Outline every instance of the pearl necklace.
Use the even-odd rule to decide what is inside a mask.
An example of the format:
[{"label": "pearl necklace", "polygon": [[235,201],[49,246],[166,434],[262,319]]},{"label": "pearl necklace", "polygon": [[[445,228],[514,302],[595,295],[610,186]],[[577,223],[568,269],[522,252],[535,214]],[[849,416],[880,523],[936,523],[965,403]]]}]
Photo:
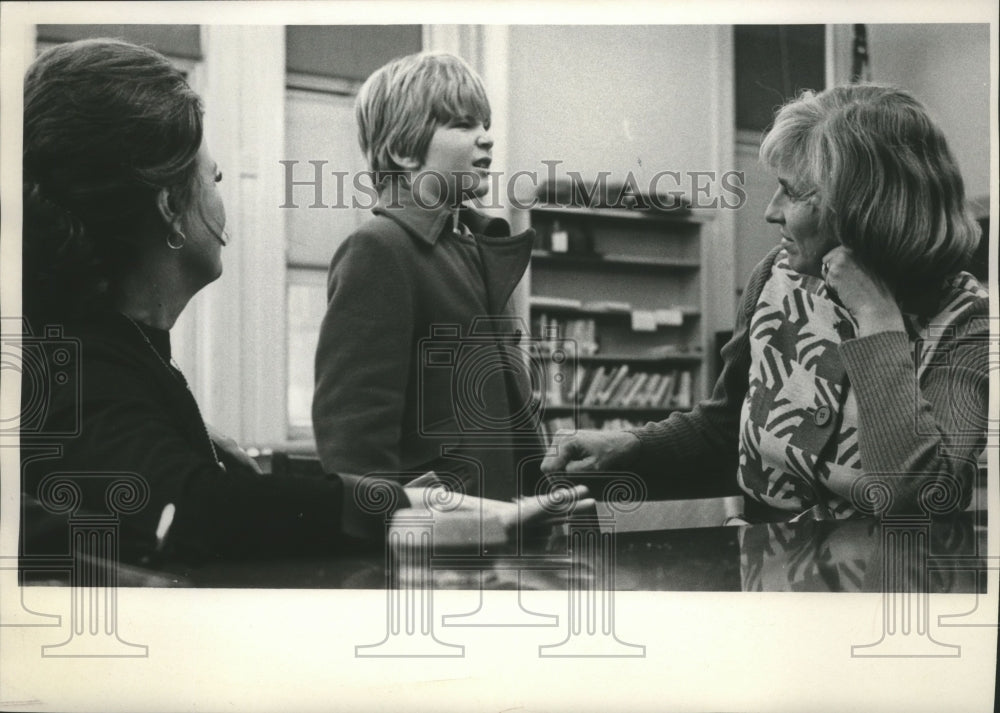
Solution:
[{"label": "pearl necklace", "polygon": [[152,343],[147,335],[138,324],[128,314],[121,314],[135,329],[139,333],[143,340],[166,370],[176,380],[183,385],[190,395],[200,422],[202,430],[209,445],[215,462],[225,471],[225,467],[218,456],[217,451],[201,415],[200,410],[194,398],[189,385],[180,369],[174,364],[168,363]]}]

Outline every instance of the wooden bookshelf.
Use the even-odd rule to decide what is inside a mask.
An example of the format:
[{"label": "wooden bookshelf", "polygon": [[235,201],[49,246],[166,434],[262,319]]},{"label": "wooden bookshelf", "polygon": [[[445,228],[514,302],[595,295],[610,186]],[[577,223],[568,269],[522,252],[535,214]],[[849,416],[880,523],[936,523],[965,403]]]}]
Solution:
[{"label": "wooden bookshelf", "polygon": [[[652,368],[657,365],[678,364],[695,364],[703,361],[704,355],[699,352],[678,352],[674,353],[653,356],[647,355],[632,355],[619,353],[575,355],[570,358],[581,364],[621,363],[636,364],[645,364]],[[550,359],[551,355],[545,351],[536,355],[542,359]]]},{"label": "wooden bookshelf", "polygon": [[[532,255],[529,304],[533,335],[540,343],[536,355],[546,382],[540,389],[547,429],[608,426],[614,428],[664,418],[676,410],[685,410],[705,396],[707,332],[702,323],[703,304],[702,229],[711,215],[700,211],[658,212],[540,205],[530,211],[530,219],[540,241]],[[550,352],[565,343],[574,345],[561,360],[553,360]],[[668,381],[667,392],[656,392]]]},{"label": "wooden bookshelf", "polygon": [[700,224],[712,220],[712,213],[704,210],[676,210],[672,211],[590,208],[574,206],[550,205],[541,204],[535,207],[531,211],[533,215],[546,216],[562,216],[572,221],[632,221],[646,223],[668,223],[684,225]]},{"label": "wooden bookshelf", "polygon": [[608,269],[627,269],[645,271],[700,270],[700,261],[688,259],[674,259],[632,256],[628,255],[604,255],[584,256],[553,252],[545,250],[533,250],[532,255],[533,264],[556,268],[601,270]]},{"label": "wooden bookshelf", "polygon": [[[567,315],[588,316],[615,319],[631,319],[632,311],[623,311],[612,309],[588,308],[584,306],[578,307],[566,305],[544,305],[531,302],[530,306],[532,312],[544,312]],[[671,306],[660,309],[679,310],[684,318],[697,318],[701,316],[701,311],[697,307],[685,306],[679,307]]]},{"label": "wooden bookshelf", "polygon": [[545,411],[555,416],[571,414],[577,412],[582,412],[598,414],[615,414],[642,415],[659,418],[664,417],[675,411],[687,409],[648,407],[630,407],[594,406],[571,405],[569,406],[547,406]]}]

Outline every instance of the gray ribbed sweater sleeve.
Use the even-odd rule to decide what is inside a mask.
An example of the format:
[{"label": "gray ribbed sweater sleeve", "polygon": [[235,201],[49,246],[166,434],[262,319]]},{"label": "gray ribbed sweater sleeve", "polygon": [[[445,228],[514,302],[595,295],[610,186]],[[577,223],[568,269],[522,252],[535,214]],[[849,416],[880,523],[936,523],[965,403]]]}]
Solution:
[{"label": "gray ribbed sweater sleeve", "polygon": [[911,343],[904,332],[885,332],[846,341],[840,346],[840,353],[858,404],[860,458],[866,474],[888,474],[887,482],[896,492],[897,504],[909,510],[913,507],[918,490],[932,481],[951,480],[959,494],[957,505],[964,508],[968,503],[977,457],[983,447],[988,405],[988,320],[975,318],[988,315],[988,302],[984,297],[974,306],[971,317],[955,327],[956,334],[944,341],[918,382]]}]

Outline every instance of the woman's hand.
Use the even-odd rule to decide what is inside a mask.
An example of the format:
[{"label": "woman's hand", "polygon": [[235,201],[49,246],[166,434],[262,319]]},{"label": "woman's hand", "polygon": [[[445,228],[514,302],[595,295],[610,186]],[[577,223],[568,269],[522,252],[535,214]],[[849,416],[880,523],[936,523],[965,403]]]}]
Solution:
[{"label": "woman's hand", "polygon": [[394,525],[404,528],[414,522],[430,520],[433,524],[433,541],[435,546],[485,548],[506,545],[519,536],[519,532],[559,523],[580,510],[596,511],[596,503],[588,494],[584,485],[571,488],[560,488],[541,496],[523,498],[514,502],[506,502],[450,493],[445,490],[434,492],[435,488],[405,488],[412,507],[398,510],[393,515]]},{"label": "woman's hand", "polygon": [[206,429],[210,438],[213,442],[218,450],[226,454],[242,466],[247,467],[259,475],[262,474],[262,470],[254,459],[249,456],[237,443],[235,440],[225,435],[218,431],[210,425],[206,423]]},{"label": "woman's hand", "polygon": [[858,324],[858,336],[866,336],[887,331],[905,331],[902,315],[889,287],[882,279],[866,270],[857,262],[849,248],[838,246],[823,256],[822,275],[830,289],[834,291],[842,304],[851,312]]},{"label": "woman's hand", "polygon": [[546,456],[541,465],[543,473],[562,472],[572,473],[579,472],[599,472],[627,467],[638,458],[640,443],[638,437],[631,433],[623,431],[609,431],[582,430],[574,432],[559,431],[554,440],[555,454]]},{"label": "woman's hand", "polygon": [[578,510],[592,510],[597,506],[584,485],[580,485],[570,488],[558,488],[547,494],[524,497],[512,502],[489,499],[449,492],[443,489],[438,494],[433,487],[405,487],[404,491],[410,502],[410,507],[396,513],[428,511],[433,513],[435,524],[459,521],[478,523],[479,514],[482,513],[483,523],[498,526],[506,532],[517,526],[530,527],[557,523],[564,520]]}]

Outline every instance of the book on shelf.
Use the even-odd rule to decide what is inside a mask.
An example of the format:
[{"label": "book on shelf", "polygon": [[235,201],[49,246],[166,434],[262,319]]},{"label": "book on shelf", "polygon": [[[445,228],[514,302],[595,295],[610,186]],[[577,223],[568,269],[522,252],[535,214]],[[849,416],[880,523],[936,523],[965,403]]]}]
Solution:
[{"label": "book on shelf", "polygon": [[564,373],[564,364],[551,360],[545,360],[544,364],[546,384],[545,393],[545,401],[548,405],[557,407],[565,405],[564,394],[566,390],[565,386],[566,376]]},{"label": "book on shelf", "polygon": [[607,405],[617,396],[620,385],[628,373],[628,365],[622,364],[615,368],[608,380],[607,386],[602,389],[596,400],[595,405]]},{"label": "book on shelf", "polygon": [[692,376],[690,371],[685,370],[680,372],[677,388],[674,398],[673,406],[680,409],[687,409],[691,408],[692,403]]},{"label": "book on shelf", "polygon": [[597,397],[605,383],[605,367],[602,365],[592,372],[589,382],[588,387],[581,402],[584,405],[595,405]]},{"label": "book on shelf", "polygon": [[663,375],[658,373],[650,374],[646,382],[643,384],[643,388],[635,395],[634,406],[638,408],[643,408],[652,406],[654,395],[658,384]]},{"label": "book on shelf", "polygon": [[610,393],[603,405],[610,408],[620,407],[625,396],[631,388],[639,374],[628,374],[619,380],[618,384]]},{"label": "book on shelf", "polygon": [[663,374],[663,377],[655,392],[651,396],[651,406],[668,406],[672,403],[673,395],[673,385],[675,376],[674,372]]},{"label": "book on shelf", "polygon": [[628,407],[634,404],[638,407],[638,395],[641,390],[649,379],[650,375],[646,373],[639,373],[634,375],[628,389],[623,395],[620,400],[621,407]]},{"label": "book on shelf", "polygon": [[571,382],[566,390],[566,399],[570,404],[577,403],[580,399],[581,390],[586,374],[586,369],[583,365],[577,364],[575,368],[575,374]]},{"label": "book on shelf", "polygon": [[589,318],[564,318],[554,317],[542,311],[532,322],[532,331],[542,347],[551,353],[558,349],[571,350],[573,354],[592,355],[596,353],[598,349],[596,338],[596,325],[594,320]]},{"label": "book on shelf", "polygon": [[549,407],[564,407],[578,405],[583,408],[634,409],[646,408],[655,409],[691,409],[693,398],[693,373],[689,370],[651,371],[634,369],[627,364],[588,366],[565,361],[546,360],[543,371],[545,382],[538,390]]}]

